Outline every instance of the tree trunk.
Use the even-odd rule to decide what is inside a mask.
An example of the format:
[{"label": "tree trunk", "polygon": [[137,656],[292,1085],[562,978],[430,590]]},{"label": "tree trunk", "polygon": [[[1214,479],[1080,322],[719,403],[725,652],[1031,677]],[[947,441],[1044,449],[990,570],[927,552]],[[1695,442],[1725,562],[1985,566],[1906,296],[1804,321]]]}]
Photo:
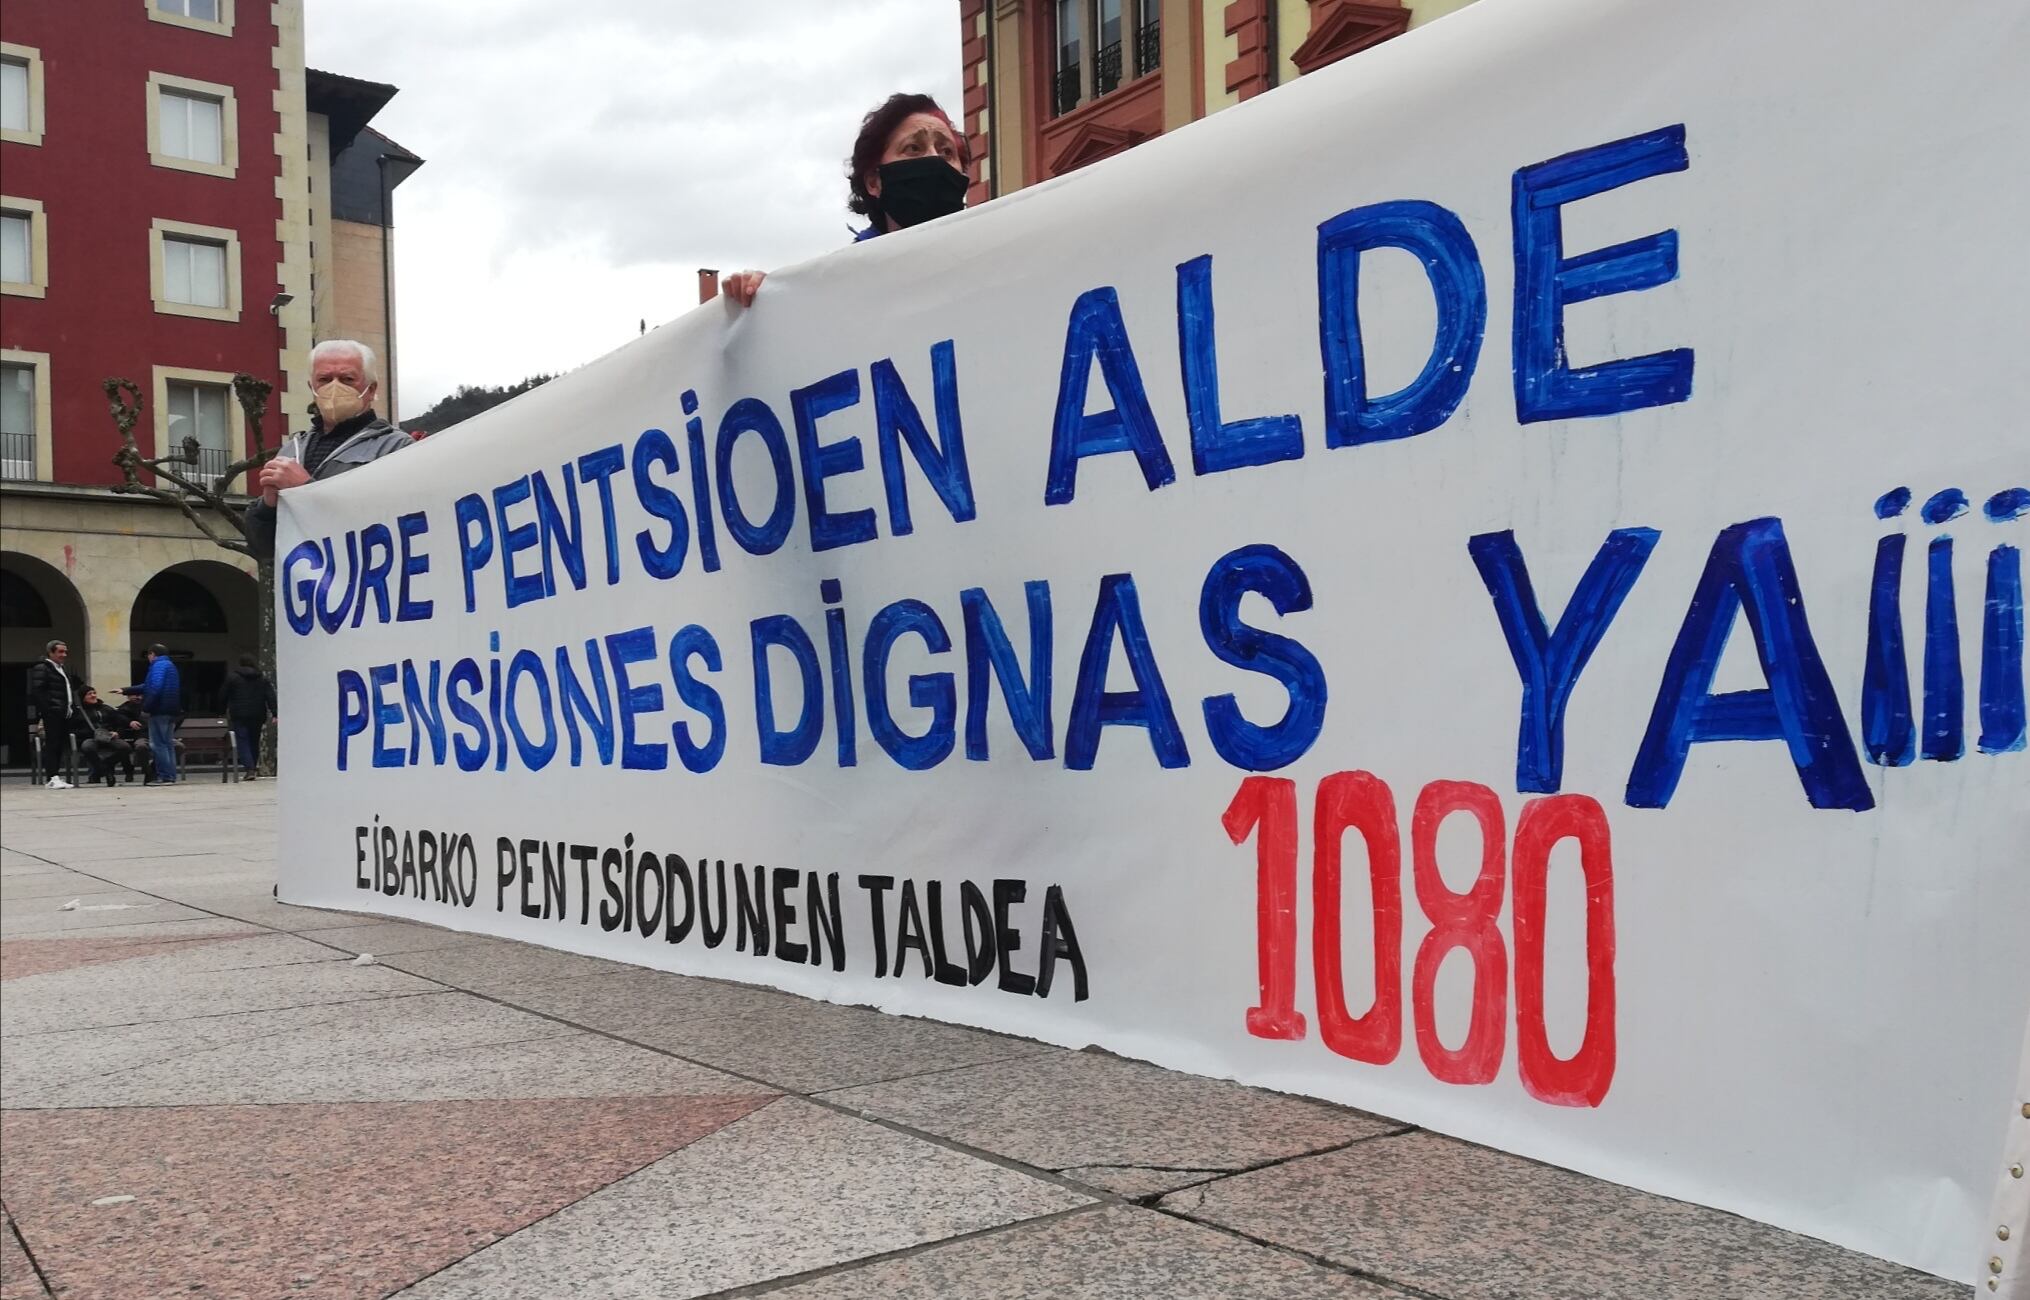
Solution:
[{"label": "tree trunk", "polygon": [[[277,672],[275,605],[275,567],[271,559],[259,563],[260,637],[260,661],[262,671],[276,691],[279,705],[280,684]],[[273,718],[263,728],[261,740],[260,771],[266,777],[275,777],[277,770],[277,724]]]}]

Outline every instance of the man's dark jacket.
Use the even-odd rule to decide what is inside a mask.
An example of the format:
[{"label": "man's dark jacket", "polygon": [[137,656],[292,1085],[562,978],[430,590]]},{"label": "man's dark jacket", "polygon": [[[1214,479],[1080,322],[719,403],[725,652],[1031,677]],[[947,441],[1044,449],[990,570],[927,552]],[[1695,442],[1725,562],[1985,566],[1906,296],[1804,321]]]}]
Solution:
[{"label": "man's dark jacket", "polygon": [[[29,667],[27,683],[28,700],[35,719],[49,721],[67,731],[70,717],[82,699],[83,687],[75,675],[46,658]],[[69,690],[66,694],[66,678]]]},{"label": "man's dark jacket", "polygon": [[[327,430],[313,420],[312,432],[286,437],[277,455],[298,460],[316,481],[322,481],[412,445],[412,437],[368,410]],[[257,499],[249,506],[246,517],[248,542],[254,558],[261,560],[273,559],[277,510]]]},{"label": "man's dark jacket", "polygon": [[224,683],[224,710],[229,719],[237,723],[261,724],[275,709],[275,693],[273,687],[262,673],[255,669],[235,668],[226,677]]}]

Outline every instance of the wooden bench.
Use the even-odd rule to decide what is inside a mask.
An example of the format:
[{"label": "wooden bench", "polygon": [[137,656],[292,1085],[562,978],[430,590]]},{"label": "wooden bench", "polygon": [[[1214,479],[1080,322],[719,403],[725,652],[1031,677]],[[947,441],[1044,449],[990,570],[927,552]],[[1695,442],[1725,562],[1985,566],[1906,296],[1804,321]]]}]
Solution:
[{"label": "wooden bench", "polygon": [[179,776],[184,771],[214,763],[218,764],[221,782],[238,781],[239,775],[235,741],[229,724],[225,719],[185,717],[175,734],[181,750]]}]

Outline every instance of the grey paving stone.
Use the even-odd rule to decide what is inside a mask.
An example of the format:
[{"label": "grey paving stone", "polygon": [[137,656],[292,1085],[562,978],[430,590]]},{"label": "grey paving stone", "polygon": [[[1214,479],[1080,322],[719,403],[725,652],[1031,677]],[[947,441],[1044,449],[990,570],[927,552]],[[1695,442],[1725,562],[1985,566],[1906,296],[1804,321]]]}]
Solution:
[{"label": "grey paving stone", "polygon": [[400,1293],[404,1300],[508,1300],[512,1297],[600,1296],[604,1300],[661,1300],[701,1296],[1071,1208],[1083,1198],[1049,1183],[796,1100],[780,1100]]},{"label": "grey paving stone", "polygon": [[17,903],[51,897],[65,899],[91,891],[104,891],[108,886],[102,881],[68,870],[49,871],[0,877],[0,913],[11,908]]},{"label": "grey paving stone", "polygon": [[314,936],[315,942],[334,946],[355,953],[365,952],[381,957],[398,954],[495,942],[482,936],[399,921],[392,921],[320,929],[304,932]]},{"label": "grey paving stone", "polygon": [[342,1013],[350,1004],[323,1005],[141,1024],[58,1031],[25,1036],[0,1038],[0,1107],[13,1108],[40,1105],[32,1099],[39,1092],[158,1062],[173,1060],[214,1047],[316,1025]]},{"label": "grey paving stone", "polygon": [[232,918],[201,915],[193,918],[164,921],[149,921],[88,927],[59,932],[8,936],[9,943],[80,943],[98,939],[113,939],[129,942],[157,939],[181,940],[233,935],[256,936],[276,932]]},{"label": "grey paving stone", "polygon": [[[41,942],[71,943],[103,939],[125,945],[169,945],[162,950],[118,958],[123,980],[144,981],[201,972],[239,970],[313,962],[350,960],[347,955],[294,936],[267,931],[228,919],[207,918],[198,921],[132,926],[8,940],[14,944]],[[8,983],[10,995],[18,980]]]},{"label": "grey paving stone", "polygon": [[120,886],[180,902],[187,897],[232,896],[272,898],[274,875],[272,868],[249,863],[240,858],[205,857],[184,860],[179,864],[159,864],[140,868],[124,863],[97,864],[93,872]]},{"label": "grey paving stone", "polygon": [[806,1093],[922,1074],[1052,1050],[1037,1043],[958,1026],[797,998],[788,998],[756,1006],[742,1014],[638,1026],[631,1039],[762,1080],[787,1091]]},{"label": "grey paving stone", "polygon": [[1059,1171],[1063,1176],[1092,1187],[1100,1188],[1126,1198],[1139,1200],[1229,1175],[1231,1170],[1189,1170],[1115,1165],[1070,1166]]},{"label": "grey paving stone", "polygon": [[684,1021],[731,1016],[758,1016],[805,1000],[764,988],[643,969],[631,969],[516,985],[495,995],[517,1006],[656,1046],[667,1046],[669,1027]]},{"label": "grey paving stone", "polygon": [[1171,1071],[1102,1054],[1051,1049],[1046,1053],[932,1076],[828,1093],[826,1099],[1052,1171],[1093,1166],[1133,1166],[1147,1173],[1137,1180],[1138,1194],[1160,1189],[1156,1175],[1170,1170],[1173,1188],[1202,1180],[1209,1172],[1234,1171],[1397,1130],[1404,1126],[1357,1111]]},{"label": "grey paving stone", "polygon": [[1967,1288],[1732,1215],[1651,1195],[1426,1132],[1378,1140],[1201,1186],[1165,1198],[1164,1207],[1331,1260],[1447,1300],[1940,1300],[1965,1300]]},{"label": "grey paving stone", "polygon": [[268,890],[227,889],[190,892],[184,895],[182,901],[186,906],[213,914],[232,917],[277,930],[291,932],[359,925],[366,919],[357,914],[288,905],[276,901]]},{"label": "grey paving stone", "polygon": [[[126,890],[109,890],[100,884],[97,891],[61,897],[52,895],[0,909],[0,937],[42,935],[179,920],[208,919],[205,912]],[[74,900],[79,904],[75,910],[64,910],[64,904]]]},{"label": "grey paving stone", "polygon": [[48,1107],[446,1100],[755,1093],[765,1091],[731,1077],[460,993],[437,994],[350,1004],[312,1022],[165,1059],[91,1081],[31,1094],[27,1104]]},{"label": "grey paving stone", "polygon": [[11,1036],[110,1025],[133,1024],[435,991],[435,986],[385,966],[355,967],[343,961],[274,966],[255,979],[235,971],[198,971],[173,974],[127,969],[140,963],[111,962],[8,981],[0,1011],[0,1030]]},{"label": "grey paving stone", "polygon": [[536,945],[477,935],[486,942],[443,949],[401,953],[391,956],[388,964],[453,987],[500,995],[525,985],[583,976],[616,973],[637,968]]},{"label": "grey paving stone", "polygon": [[769,1293],[783,1300],[1030,1300],[1034,1297],[1073,1300],[1402,1300],[1402,1294],[1253,1243],[1151,1211],[1105,1206],[1032,1223],[845,1270]]}]

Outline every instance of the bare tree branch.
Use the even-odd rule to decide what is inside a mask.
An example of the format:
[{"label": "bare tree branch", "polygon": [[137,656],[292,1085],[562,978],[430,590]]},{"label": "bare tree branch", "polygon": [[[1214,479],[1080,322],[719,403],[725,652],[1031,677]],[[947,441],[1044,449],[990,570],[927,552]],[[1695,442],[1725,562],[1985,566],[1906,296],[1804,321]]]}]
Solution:
[{"label": "bare tree branch", "polygon": [[[273,384],[241,372],[232,378],[233,393],[246,418],[251,454],[228,465],[222,473],[204,482],[198,439],[187,435],[175,451],[159,457],[143,456],[134,435],[144,409],[138,384],[123,378],[108,378],[101,383],[122,442],[113,459],[123,479],[113,487],[114,492],[148,497],[175,507],[202,536],[227,551],[251,557],[245,506],[230,500],[226,489],[244,474],[253,488],[253,472],[277,454],[266,445],[264,423]],[[273,568],[271,560],[259,559],[262,665],[271,682],[276,680],[273,616]],[[262,770],[273,774],[275,753],[272,724],[264,729]],[[183,465],[198,471],[186,475]],[[152,475],[154,482],[144,481],[143,474]]]}]

